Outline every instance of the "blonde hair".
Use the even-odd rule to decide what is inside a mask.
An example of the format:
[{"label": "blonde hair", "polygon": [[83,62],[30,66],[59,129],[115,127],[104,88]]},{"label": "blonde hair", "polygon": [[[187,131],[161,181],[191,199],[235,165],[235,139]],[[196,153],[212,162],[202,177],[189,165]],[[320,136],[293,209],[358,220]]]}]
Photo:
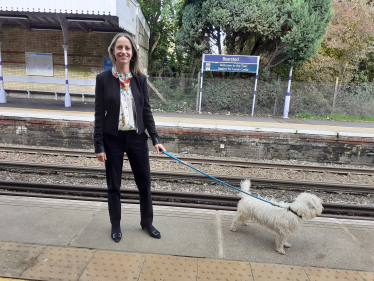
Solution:
[{"label": "blonde hair", "polygon": [[138,76],[142,75],[142,73],[139,67],[139,58],[137,48],[135,43],[131,35],[123,32],[124,33],[117,33],[112,40],[112,41],[108,48],[108,52],[114,66],[116,63],[116,59],[113,53],[116,43],[117,39],[120,37],[126,37],[131,42],[133,55],[130,61],[130,70],[133,76],[137,77]]}]

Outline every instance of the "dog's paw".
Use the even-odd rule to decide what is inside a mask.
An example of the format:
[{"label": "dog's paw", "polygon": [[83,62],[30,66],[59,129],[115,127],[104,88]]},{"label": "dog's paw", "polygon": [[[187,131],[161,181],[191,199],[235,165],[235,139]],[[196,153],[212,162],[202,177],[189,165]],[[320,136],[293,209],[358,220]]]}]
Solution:
[{"label": "dog's paw", "polygon": [[236,232],[237,228],[237,222],[235,221],[234,220],[230,227],[230,230],[234,232]]},{"label": "dog's paw", "polygon": [[285,252],[283,248],[280,248],[275,250],[280,254],[285,255]]},{"label": "dog's paw", "polygon": [[285,248],[290,248],[291,246],[292,245],[287,242],[285,242],[284,245]]}]

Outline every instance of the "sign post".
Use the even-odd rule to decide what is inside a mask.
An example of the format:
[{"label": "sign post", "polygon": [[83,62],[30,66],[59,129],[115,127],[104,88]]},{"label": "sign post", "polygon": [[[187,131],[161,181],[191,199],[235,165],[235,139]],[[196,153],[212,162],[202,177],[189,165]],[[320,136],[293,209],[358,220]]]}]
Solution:
[{"label": "sign post", "polygon": [[203,71],[212,71],[233,72],[237,72],[256,73],[255,85],[253,101],[252,110],[252,115],[253,117],[254,109],[256,92],[258,76],[259,63],[260,57],[258,56],[251,56],[229,55],[213,55],[203,54],[202,63],[201,75],[200,88],[199,113],[201,114],[202,88],[203,82]]},{"label": "sign post", "polygon": [[287,92],[285,98],[285,103],[284,107],[283,118],[290,118],[288,117],[290,101],[291,93],[290,91],[291,83],[292,74],[293,66],[291,66],[290,71],[288,85]]}]

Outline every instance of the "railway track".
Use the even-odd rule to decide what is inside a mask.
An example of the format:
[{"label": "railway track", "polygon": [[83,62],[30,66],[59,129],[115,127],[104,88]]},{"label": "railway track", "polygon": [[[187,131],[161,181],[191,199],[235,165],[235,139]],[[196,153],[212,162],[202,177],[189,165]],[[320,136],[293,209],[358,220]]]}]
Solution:
[{"label": "railway track", "polygon": [[[24,182],[14,182],[0,181],[0,195],[25,196],[55,198],[77,200],[106,201],[106,188],[98,187],[73,186]],[[208,194],[201,194],[161,191],[151,191],[156,205],[235,211],[239,197]],[[366,193],[374,193],[374,185],[340,184],[341,183],[299,181],[278,179],[256,178],[251,178],[252,185],[259,187],[278,188],[294,190],[321,190],[329,192]],[[198,158],[187,157],[183,156],[183,160],[192,164],[207,164],[226,165],[242,167],[253,167],[275,169],[288,169],[340,173],[352,173],[374,175],[374,169],[356,169],[319,166],[309,166],[286,164],[280,164],[246,161],[239,161]],[[105,169],[101,167],[95,167],[30,163],[24,162],[9,162],[1,161],[0,170],[14,170],[26,172],[32,172],[84,174],[105,175]],[[359,215],[358,219],[369,219],[374,220],[374,206],[324,203],[324,216],[333,217],[355,218],[351,216]],[[71,151],[60,149],[47,149],[12,147],[0,147],[0,151],[46,155],[78,157],[95,157],[94,153],[87,151]],[[154,179],[178,181],[197,181],[202,182],[212,181],[199,173],[190,173],[163,171],[152,171],[150,176]],[[124,189],[122,193],[123,197],[123,203],[138,203],[138,190]],[[243,176],[232,176],[212,175],[212,176],[238,187]],[[150,158],[159,161],[175,161],[166,156],[150,155]],[[123,177],[133,177],[131,170],[124,169]],[[345,214],[344,217],[338,214]]]},{"label": "railway track", "polygon": [[[316,165],[285,164],[281,163],[269,163],[253,161],[224,160],[222,159],[209,159],[183,156],[183,160],[192,164],[205,164],[226,165],[238,167],[252,167],[271,169],[280,169],[305,170],[315,172],[328,172],[342,174],[354,173],[357,174],[374,175],[374,169],[357,168],[335,167]],[[62,156],[77,157],[84,157],[95,158],[95,154],[91,151],[81,151],[73,150],[55,149],[33,148],[18,147],[0,146],[0,152],[13,152],[33,154]],[[150,160],[165,161],[175,161],[164,155],[150,155]]]},{"label": "railway track", "polygon": [[[362,184],[346,184],[327,182],[299,181],[283,179],[253,178],[252,176],[251,180],[252,186],[275,188],[306,190],[321,190],[329,192],[362,193],[374,193],[374,185]],[[0,162],[0,169],[6,169],[10,170],[15,169],[19,172],[24,171],[62,172],[69,173],[104,175],[105,173],[105,169],[100,167],[87,167],[71,165],[40,164],[23,162]],[[154,179],[166,180],[205,181],[212,181],[203,175],[196,173],[170,172],[169,171],[151,171],[151,177]],[[210,175],[216,178],[227,183],[238,186],[243,178],[242,176]],[[133,177],[132,171],[129,169],[123,169],[123,177]]]},{"label": "railway track", "polygon": [[[75,186],[55,184],[49,184],[26,182],[0,181],[0,195],[35,197],[63,199],[97,201],[105,202],[107,189],[103,187],[79,186]],[[208,209],[232,211],[236,211],[236,205],[240,198],[236,196],[229,196],[209,194],[192,193],[161,191],[153,190],[152,195],[155,205],[182,207]],[[355,205],[328,203],[323,203],[324,211],[322,216],[327,217],[352,218],[364,220],[374,220],[374,206],[364,205]],[[138,189],[121,189],[122,203],[138,204]],[[341,214],[345,214],[343,217]]]}]

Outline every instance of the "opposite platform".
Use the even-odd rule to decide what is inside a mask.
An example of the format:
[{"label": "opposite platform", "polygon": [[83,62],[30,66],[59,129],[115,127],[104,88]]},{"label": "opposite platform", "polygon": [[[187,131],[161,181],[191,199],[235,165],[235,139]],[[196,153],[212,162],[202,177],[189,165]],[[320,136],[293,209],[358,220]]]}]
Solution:
[{"label": "opposite platform", "polygon": [[[230,130],[260,132],[271,132],[295,134],[306,134],[328,136],[342,136],[351,137],[374,138],[374,122],[359,122],[341,121],[323,120],[282,118],[270,117],[258,117],[227,115],[217,115],[213,114],[207,115],[153,112],[156,125],[166,127],[195,128],[201,128],[221,130]],[[90,103],[85,104],[78,102],[71,107],[65,108],[62,101],[10,98],[7,104],[0,104],[0,116],[13,117],[37,118],[58,120],[75,121],[83,121],[94,122],[94,104]]]},{"label": "opposite platform", "polygon": [[[237,232],[231,232],[229,228],[235,213],[233,212],[154,206],[154,224],[163,235],[160,240],[150,238],[148,234],[140,228],[139,205],[122,205],[122,227],[123,239],[117,244],[110,239],[110,226],[106,203],[3,196],[0,196],[0,276],[36,280],[50,280],[41,278],[41,272],[50,271],[52,275],[61,272],[74,274],[75,278],[62,280],[113,280],[88,278],[84,274],[95,272],[95,268],[102,269],[99,274],[106,274],[104,262],[118,270],[122,266],[117,264],[116,255],[129,259],[136,270],[141,269],[139,275],[131,275],[131,280],[156,280],[149,277],[156,274],[160,280],[287,280],[288,272],[293,272],[291,280],[331,280],[325,275],[333,274],[335,280],[374,280],[374,222],[317,218],[302,224],[301,232],[289,240],[293,247],[286,250],[286,255],[280,255],[274,249],[275,234],[254,222],[239,228]],[[177,274],[191,274],[179,279],[169,270],[183,270]],[[221,275],[226,279],[209,279],[203,274]],[[233,275],[231,279],[226,274],[235,274],[239,272],[239,267],[248,277]],[[95,261],[101,261],[100,265],[94,265]],[[343,279],[336,279],[335,276],[343,276]],[[25,263],[18,263],[22,259],[26,259]],[[209,263],[215,265],[208,270]],[[56,276],[51,280],[60,280]],[[32,275],[36,271],[40,275]],[[171,275],[158,275],[167,273]]]}]

